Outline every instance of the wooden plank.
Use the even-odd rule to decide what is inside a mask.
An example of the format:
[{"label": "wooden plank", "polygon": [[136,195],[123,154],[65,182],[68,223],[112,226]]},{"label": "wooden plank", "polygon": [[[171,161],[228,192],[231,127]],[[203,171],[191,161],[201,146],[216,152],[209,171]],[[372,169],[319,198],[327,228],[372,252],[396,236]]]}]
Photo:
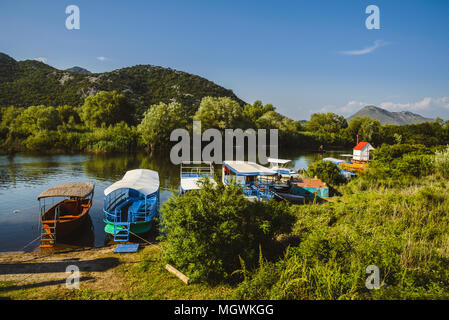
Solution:
[{"label": "wooden plank", "polygon": [[188,284],[189,278],[172,266],[168,264],[165,267],[169,272],[175,275],[182,281],[186,284]]}]

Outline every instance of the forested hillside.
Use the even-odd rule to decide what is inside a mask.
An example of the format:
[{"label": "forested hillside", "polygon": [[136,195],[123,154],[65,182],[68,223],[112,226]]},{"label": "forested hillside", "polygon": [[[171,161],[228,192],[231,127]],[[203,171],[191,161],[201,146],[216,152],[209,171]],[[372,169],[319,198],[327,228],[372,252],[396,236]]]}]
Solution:
[{"label": "forested hillside", "polygon": [[115,70],[111,72],[91,74],[59,70],[36,60],[17,61],[5,54],[0,53],[0,106],[7,106],[26,107],[34,105],[49,105],[56,106],[61,105],[82,106],[86,97],[94,95],[100,91],[116,91],[125,95],[129,100],[138,105],[137,110],[143,111],[149,105],[161,102],[168,103],[172,101],[176,101],[186,106],[193,107],[192,115],[204,96],[229,97],[243,105],[241,100],[231,91],[201,77],[172,69],[148,65],[139,65],[132,67]]}]

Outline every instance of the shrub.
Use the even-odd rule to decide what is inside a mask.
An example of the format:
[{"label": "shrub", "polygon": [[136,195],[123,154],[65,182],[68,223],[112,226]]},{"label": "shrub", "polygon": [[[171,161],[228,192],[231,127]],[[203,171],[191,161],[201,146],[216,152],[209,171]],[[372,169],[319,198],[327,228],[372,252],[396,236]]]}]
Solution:
[{"label": "shrub", "polygon": [[89,151],[104,152],[124,152],[132,150],[136,147],[137,137],[137,133],[135,127],[129,127],[125,122],[120,122],[120,123],[106,127],[97,128],[90,132],[84,135],[80,142],[84,149]]},{"label": "shrub", "polygon": [[437,150],[435,154],[434,162],[434,166],[435,172],[440,174],[441,175],[446,178],[449,178],[449,146],[444,150]]},{"label": "shrub", "polygon": [[327,161],[317,161],[308,168],[307,172],[309,176],[316,176],[322,180],[332,185],[338,185],[346,181],[342,174],[341,174],[339,169],[337,165],[331,162]]},{"label": "shrub", "polygon": [[418,177],[424,176],[430,174],[432,170],[432,163],[433,157],[429,155],[422,155],[406,154],[401,159],[397,160],[397,164],[396,166],[400,173],[401,174],[406,175],[408,174],[413,176]]},{"label": "shrub", "polygon": [[244,196],[241,189],[237,186],[225,186],[221,184],[216,187],[205,181],[203,187],[199,190],[192,191],[184,195],[173,195],[162,207],[162,217],[161,221],[164,244],[165,259],[188,275],[194,281],[218,282],[234,280],[238,278],[235,272],[240,267],[240,258],[250,268],[257,262],[259,247],[266,248],[273,244],[275,236],[281,233],[289,232],[294,220],[286,204],[273,202],[249,202]]}]

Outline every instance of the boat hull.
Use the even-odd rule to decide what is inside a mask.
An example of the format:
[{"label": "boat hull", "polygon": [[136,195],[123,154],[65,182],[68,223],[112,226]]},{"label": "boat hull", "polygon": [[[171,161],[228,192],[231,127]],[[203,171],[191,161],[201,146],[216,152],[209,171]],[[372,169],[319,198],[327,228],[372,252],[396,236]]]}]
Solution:
[{"label": "boat hull", "polygon": [[[130,231],[135,234],[142,234],[147,232],[151,230],[153,221],[148,221],[144,222],[140,222],[132,223],[130,225]],[[114,234],[114,224],[115,223],[104,220],[106,224],[104,230],[107,233],[113,236]],[[118,226],[119,230],[122,227]]]}]

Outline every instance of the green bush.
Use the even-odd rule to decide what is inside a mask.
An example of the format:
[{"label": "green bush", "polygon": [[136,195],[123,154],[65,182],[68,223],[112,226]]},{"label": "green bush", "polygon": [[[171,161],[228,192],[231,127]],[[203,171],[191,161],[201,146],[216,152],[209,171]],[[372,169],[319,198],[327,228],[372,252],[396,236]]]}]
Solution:
[{"label": "green bush", "polygon": [[86,133],[81,139],[80,143],[85,150],[97,152],[124,152],[136,149],[135,148],[137,143],[137,132],[135,127],[129,127],[125,122],[121,122],[107,127],[103,126],[95,129],[91,132]]},{"label": "green bush", "polygon": [[444,150],[437,150],[435,154],[434,162],[434,166],[436,173],[438,173],[444,177],[449,179],[449,146]]},{"label": "green bush", "polygon": [[289,232],[294,220],[286,204],[273,202],[249,202],[244,196],[240,187],[219,185],[215,187],[206,182],[200,190],[190,192],[184,195],[173,195],[162,207],[162,219],[161,224],[164,242],[164,251],[166,262],[172,264],[186,274],[194,281],[218,282],[223,281],[230,281],[240,278],[235,271],[239,269],[242,260],[249,269],[256,264],[260,245],[264,250],[273,245],[275,236],[281,233]]},{"label": "green bush", "polygon": [[429,155],[422,155],[406,154],[400,159],[396,160],[396,167],[400,174],[405,175],[411,175],[417,177],[425,176],[432,173],[433,167],[433,156]]},{"label": "green bush", "polygon": [[320,161],[315,162],[309,167],[307,171],[308,175],[312,177],[316,176],[329,184],[334,185],[338,185],[345,182],[346,180],[342,174],[341,174],[339,169],[337,165],[333,163],[328,161],[324,161],[320,160]]},{"label": "green bush", "polygon": [[431,150],[423,145],[419,144],[413,144],[415,145],[407,144],[403,144],[387,145],[385,144],[378,148],[373,151],[374,159],[383,163],[387,164],[396,159],[401,159],[404,155],[409,154],[421,155],[422,154],[432,154]]}]

